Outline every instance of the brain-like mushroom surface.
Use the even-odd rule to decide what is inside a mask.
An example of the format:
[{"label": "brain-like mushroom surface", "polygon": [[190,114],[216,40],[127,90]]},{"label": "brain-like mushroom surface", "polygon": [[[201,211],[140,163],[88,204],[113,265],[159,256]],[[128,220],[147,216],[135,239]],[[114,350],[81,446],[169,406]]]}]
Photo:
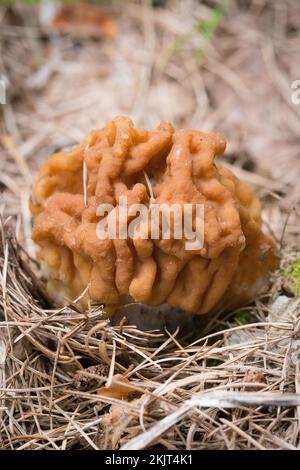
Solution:
[{"label": "brain-like mushroom surface", "polygon": [[[253,191],[236,177],[231,171],[215,161],[215,156],[223,153],[226,145],[224,138],[219,134],[199,132],[195,130],[175,130],[169,122],[161,122],[153,132],[135,127],[129,118],[119,117],[107,124],[104,129],[92,131],[81,144],[53,155],[45,161],[38,174],[32,193],[30,207],[34,219],[33,239],[39,247],[39,257],[47,267],[49,291],[57,297],[60,292],[69,301],[78,297],[83,304],[89,302],[101,304],[112,310],[130,296],[135,301],[149,305],[167,304],[200,314],[220,308],[233,308],[247,302],[263,288],[268,273],[277,267],[278,257],[275,241],[262,231],[261,206]],[[175,238],[172,225],[169,240],[162,237],[162,220],[160,217],[158,237],[152,238],[141,222],[136,224],[133,237],[99,237],[97,230],[99,222],[107,219],[107,214],[99,214],[98,209],[103,203],[112,207],[120,224],[122,200],[126,197],[128,208],[138,203],[145,206],[150,219],[153,207],[199,205],[204,209],[203,245],[187,250],[187,238]],[[133,216],[127,213],[124,223],[128,228]],[[192,222],[194,228],[196,215],[193,211]]]}]

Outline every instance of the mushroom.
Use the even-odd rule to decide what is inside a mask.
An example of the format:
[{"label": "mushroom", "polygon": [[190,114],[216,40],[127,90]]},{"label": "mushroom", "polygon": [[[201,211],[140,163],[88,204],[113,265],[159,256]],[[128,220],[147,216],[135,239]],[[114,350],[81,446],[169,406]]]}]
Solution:
[{"label": "mushroom", "polygon": [[[223,135],[192,130],[175,130],[171,124],[163,121],[152,131],[134,127],[132,121],[125,117],[117,117],[103,129],[92,131],[81,144],[53,155],[41,167],[33,188],[30,206],[34,221],[33,239],[39,247],[39,257],[48,270],[48,289],[57,298],[59,292],[65,301],[79,297],[83,305],[89,303],[104,304],[109,312],[129,299],[149,306],[167,304],[200,315],[217,309],[235,308],[249,301],[264,288],[268,273],[278,266],[278,252],[274,240],[262,231],[261,206],[253,191],[235,176],[231,171],[215,161],[215,156],[224,153],[226,145]],[[185,231],[177,237],[174,212],[170,212],[167,238],[164,228],[165,213],[162,208],[175,207],[182,210],[180,218],[183,222],[185,207],[190,208],[190,231],[196,236],[193,242]],[[98,235],[99,222],[106,228],[113,219],[116,223],[117,229],[114,237]],[[197,206],[203,209],[202,239],[197,238]],[[144,217],[135,217],[133,209],[137,204],[145,208]],[[153,237],[151,222],[154,213],[158,214]],[[125,228],[126,237],[119,228]],[[110,210],[99,211],[99,207]]]}]

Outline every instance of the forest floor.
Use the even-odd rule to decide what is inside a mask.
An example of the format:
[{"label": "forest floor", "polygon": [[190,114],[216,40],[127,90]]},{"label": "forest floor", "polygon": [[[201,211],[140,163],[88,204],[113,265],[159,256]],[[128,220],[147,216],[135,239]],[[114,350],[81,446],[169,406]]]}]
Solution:
[{"label": "forest floor", "polygon": [[[300,449],[300,230],[299,177],[300,109],[293,83],[300,78],[300,3],[292,0],[281,2],[262,0],[244,1],[230,0],[221,8],[213,1],[135,2],[106,2],[106,25],[99,33],[91,30],[89,20],[63,25],[72,32],[63,35],[50,18],[55,13],[48,1],[29,6],[22,2],[11,2],[10,6],[0,5],[0,80],[6,80],[6,105],[0,105],[0,317],[0,447],[4,449],[140,449]],[[192,338],[166,323],[155,331],[141,331],[133,325],[114,326],[104,319],[101,306],[82,313],[73,305],[58,309],[49,302],[34,257],[28,201],[31,185],[40,164],[53,151],[80,141],[87,132],[119,114],[130,116],[137,125],[153,128],[163,118],[178,126],[225,133],[228,143],[223,162],[255,189],[263,204],[265,228],[274,236],[280,248],[281,267],[272,277],[268,293],[242,309],[192,320],[194,333]]]}]

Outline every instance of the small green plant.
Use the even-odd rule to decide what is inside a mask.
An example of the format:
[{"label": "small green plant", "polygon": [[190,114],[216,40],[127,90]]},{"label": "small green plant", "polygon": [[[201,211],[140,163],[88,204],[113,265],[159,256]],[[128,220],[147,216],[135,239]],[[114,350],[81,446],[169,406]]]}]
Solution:
[{"label": "small green plant", "polygon": [[297,258],[291,265],[284,273],[284,276],[287,280],[291,288],[295,295],[300,295],[300,258]]},{"label": "small green plant", "polygon": [[201,45],[195,52],[195,58],[199,60],[206,45],[209,42],[216,31],[222,18],[224,14],[224,10],[222,6],[218,5],[213,9],[205,20],[198,22],[197,26],[197,30],[202,34],[202,40]]},{"label": "small green plant", "polygon": [[234,318],[235,322],[236,322],[243,325],[251,323],[253,320],[250,312],[246,310],[242,310],[236,314]]},{"label": "small green plant", "polygon": [[199,20],[194,28],[190,32],[177,37],[174,41],[167,54],[166,63],[181,49],[191,39],[195,37],[200,36],[201,40],[201,45],[196,49],[194,53],[194,57],[197,61],[201,58],[203,50],[210,40],[216,31],[219,24],[225,12],[223,6],[219,5],[211,10],[207,18],[203,20]]}]

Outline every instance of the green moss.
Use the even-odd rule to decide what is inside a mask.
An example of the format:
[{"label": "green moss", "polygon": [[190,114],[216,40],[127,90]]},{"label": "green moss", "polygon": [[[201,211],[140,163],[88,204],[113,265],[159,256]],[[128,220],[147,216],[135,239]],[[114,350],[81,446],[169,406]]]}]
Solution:
[{"label": "green moss", "polygon": [[236,314],[234,318],[235,322],[242,324],[248,324],[254,321],[250,312],[246,310],[242,310]]},{"label": "green moss", "polygon": [[288,281],[293,291],[296,295],[300,295],[300,258],[297,258],[291,265],[289,269],[284,272],[284,276]]}]

